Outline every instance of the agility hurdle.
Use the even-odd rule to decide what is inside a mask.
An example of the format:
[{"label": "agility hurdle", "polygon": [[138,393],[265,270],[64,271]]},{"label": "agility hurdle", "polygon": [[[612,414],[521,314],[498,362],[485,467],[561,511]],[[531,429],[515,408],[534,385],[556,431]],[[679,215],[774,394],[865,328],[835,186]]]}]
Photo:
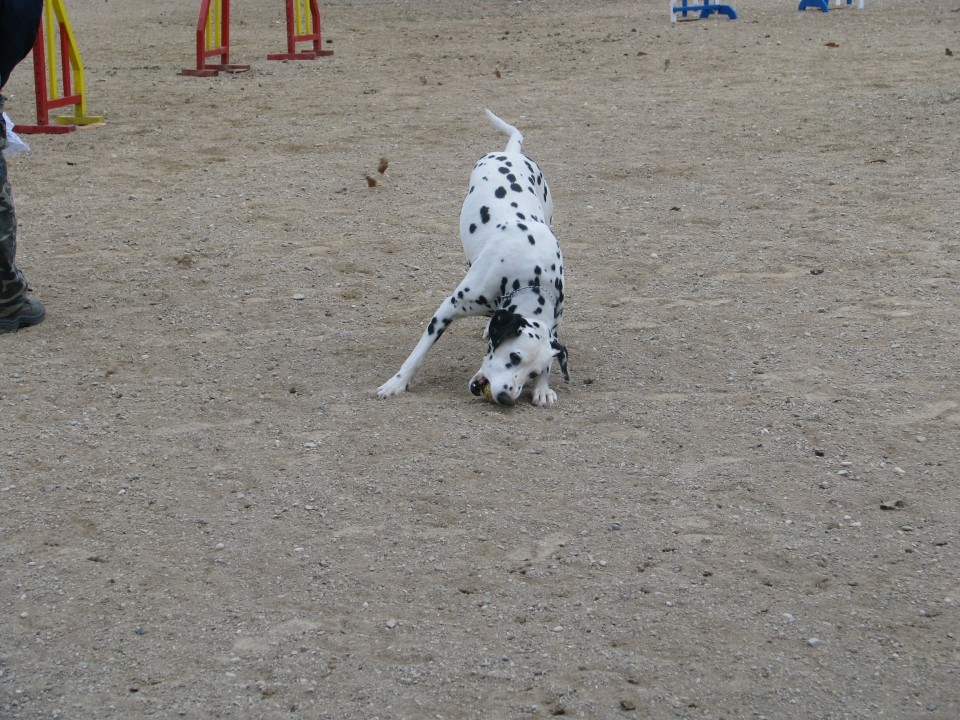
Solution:
[{"label": "agility hurdle", "polygon": [[[33,47],[34,81],[38,122],[34,125],[16,125],[14,131],[26,134],[61,134],[74,131],[78,126],[104,122],[104,117],[86,115],[85,77],[83,65],[64,5],[62,0],[45,0],[42,22]],[[74,107],[73,115],[55,117],[51,123],[50,112],[56,108]]]},{"label": "agility hurdle", "polygon": [[[829,0],[801,0],[798,7],[798,11],[803,11],[809,8],[814,9],[818,9],[824,12],[829,12]],[[857,0],[857,9],[864,9],[864,0]],[[838,7],[843,4],[843,0],[835,0],[835,5]],[[851,5],[854,0],[846,0],[846,5]]]},{"label": "agility hurdle", "polygon": [[[314,59],[318,57],[334,55],[332,50],[323,50],[321,46],[322,39],[320,15],[317,0],[286,0],[287,48],[287,52],[267,54],[267,60],[287,60]],[[309,48],[298,50],[297,43],[309,43]]]},{"label": "agility hurdle", "polygon": [[689,0],[681,0],[681,6],[677,8],[674,4],[674,0],[670,0],[671,22],[676,22],[678,12],[685,20],[689,12],[700,12],[696,19],[705,19],[716,13],[719,15],[723,15],[730,19],[737,19],[737,14],[732,6],[725,4],[720,4],[706,0],[702,0],[701,4],[693,5],[688,5]]},{"label": "agility hurdle", "polygon": [[[229,63],[230,47],[230,0],[202,0],[196,31],[196,68],[182,68],[180,74],[185,76],[204,77],[216,76],[221,72],[242,72],[250,70],[250,65],[234,64]],[[219,62],[207,62],[211,58],[218,58]]]}]

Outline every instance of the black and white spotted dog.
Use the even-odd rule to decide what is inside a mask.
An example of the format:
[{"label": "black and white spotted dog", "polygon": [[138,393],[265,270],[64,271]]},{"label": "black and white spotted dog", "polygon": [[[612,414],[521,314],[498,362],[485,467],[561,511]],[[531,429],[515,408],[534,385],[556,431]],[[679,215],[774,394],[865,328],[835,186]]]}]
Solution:
[{"label": "black and white spotted dog", "polygon": [[377,389],[379,399],[404,393],[434,343],[455,319],[468,316],[491,316],[485,333],[489,351],[469,385],[471,392],[504,405],[515,405],[527,381],[532,383],[532,403],[546,407],[556,403],[557,393],[548,386],[552,359],[557,357],[565,380],[569,379],[566,348],[558,342],[558,329],[563,307],[563,258],[550,226],[554,202],[539,166],[522,153],[523,135],[487,109],[491,123],[510,137],[504,151],[485,155],[474,167],[460,217],[460,236],[470,268],[461,283],[436,311],[423,335],[396,375]]}]

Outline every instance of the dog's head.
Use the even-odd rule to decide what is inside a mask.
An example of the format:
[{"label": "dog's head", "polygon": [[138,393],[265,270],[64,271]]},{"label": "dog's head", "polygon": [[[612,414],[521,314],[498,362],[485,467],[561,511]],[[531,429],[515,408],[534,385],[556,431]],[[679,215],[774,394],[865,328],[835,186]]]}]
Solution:
[{"label": "dog's head", "polygon": [[488,324],[488,352],[479,371],[470,382],[470,392],[481,397],[489,386],[489,395],[495,402],[505,405],[515,405],[523,389],[525,383],[549,372],[553,357],[558,358],[564,378],[568,379],[566,349],[555,340],[551,339],[549,329],[540,320],[530,320],[510,310],[500,309],[494,315]]}]

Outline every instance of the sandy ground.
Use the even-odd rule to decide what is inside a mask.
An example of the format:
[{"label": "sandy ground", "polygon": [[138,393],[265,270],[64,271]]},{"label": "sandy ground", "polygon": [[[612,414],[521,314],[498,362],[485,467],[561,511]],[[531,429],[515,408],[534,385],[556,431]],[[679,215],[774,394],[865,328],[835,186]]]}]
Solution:
[{"label": "sandy ground", "polygon": [[[234,2],[233,60],[252,64],[249,74],[186,79],[198,3],[171,0],[70,0],[67,5],[87,69],[89,112],[108,116],[106,125],[63,136],[31,136],[32,152],[9,161],[21,224],[19,262],[49,310],[45,324],[0,339],[0,718],[924,718],[960,717],[960,323],[960,1],[867,0],[867,8],[798,13],[791,1],[733,0],[741,19],[670,24],[664,2],[538,0],[323,1],[328,59],[283,63],[264,59],[285,45],[280,2]],[[557,202],[554,228],[567,256],[567,302],[563,330],[572,376],[553,408],[489,406],[466,391],[483,353],[480,318],[453,325],[405,396],[378,402],[374,389],[393,374],[464,267],[456,223],[471,164],[505,142],[480,112],[485,104],[526,133],[526,149],[548,174]],[[6,90],[15,119],[32,121],[32,74],[27,60]]]}]

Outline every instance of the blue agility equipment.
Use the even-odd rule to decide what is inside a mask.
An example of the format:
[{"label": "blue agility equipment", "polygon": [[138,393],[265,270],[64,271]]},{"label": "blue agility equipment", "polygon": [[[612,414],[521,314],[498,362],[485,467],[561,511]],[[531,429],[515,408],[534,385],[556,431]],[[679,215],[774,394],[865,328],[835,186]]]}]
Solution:
[{"label": "blue agility equipment", "polygon": [[705,19],[716,13],[719,15],[723,15],[730,19],[737,19],[737,14],[732,6],[725,4],[720,4],[706,0],[701,0],[700,4],[692,5],[688,4],[689,0],[681,0],[681,6],[676,7],[673,0],[671,0],[671,21],[676,22],[678,12],[686,19],[688,13],[695,12],[700,13],[697,19]]},{"label": "blue agility equipment", "polygon": [[[798,11],[803,11],[809,8],[821,10],[823,12],[828,12],[829,8],[829,0],[801,0],[798,7]],[[858,9],[862,9],[864,6],[864,0],[857,0],[857,5]],[[846,5],[851,5],[854,0],[846,0]],[[836,5],[839,6],[842,4],[842,0],[836,0]]]}]

